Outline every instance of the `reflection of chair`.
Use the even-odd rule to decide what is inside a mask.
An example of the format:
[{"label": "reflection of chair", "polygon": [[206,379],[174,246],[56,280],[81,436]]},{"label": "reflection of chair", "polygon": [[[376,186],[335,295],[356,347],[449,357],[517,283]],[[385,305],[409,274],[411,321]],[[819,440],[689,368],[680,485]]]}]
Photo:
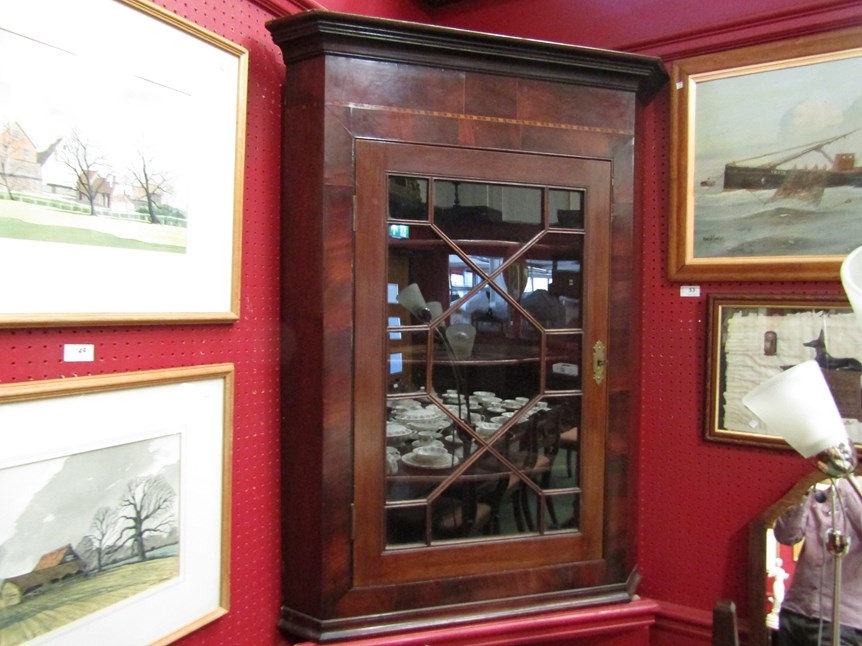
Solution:
[{"label": "reflection of chair", "polygon": [[[567,407],[560,405],[532,415],[529,420],[515,426],[508,457],[521,471],[523,475],[511,474],[503,499],[511,498],[517,527],[519,531],[533,531],[535,526],[530,507],[530,493],[533,489],[524,479],[528,478],[544,490],[549,488],[554,462],[559,449],[560,429]],[[545,497],[547,509],[554,524],[558,525],[556,514],[551,497]]]},{"label": "reflection of chair", "polygon": [[[444,493],[430,503],[431,536],[433,540],[449,539],[476,536],[491,530],[507,481],[508,476],[499,472],[480,474],[467,474],[452,483]],[[391,511],[388,515],[388,543],[425,542],[426,505],[418,505]]]},{"label": "reflection of chair", "polygon": [[[519,471],[529,471],[534,466],[536,457],[534,452],[529,451],[529,435],[532,424],[529,420],[516,423],[504,437],[504,444],[502,451]],[[524,484],[522,478],[514,472],[508,475],[506,486],[501,497],[501,505],[511,500],[516,527],[519,532],[525,532],[526,526],[521,490]],[[494,529],[495,533],[499,533],[499,513],[495,519]]]},{"label": "reflection of chair", "polygon": [[713,611],[712,646],[739,646],[737,623],[736,610],[735,605],[732,601],[726,600],[720,600],[714,606]]},{"label": "reflection of chair", "polygon": [[449,538],[470,537],[497,531],[496,523],[499,508],[509,476],[498,469],[485,470],[477,466],[470,469],[450,486],[445,493],[432,504],[432,526],[435,537]]},{"label": "reflection of chair", "polygon": [[576,425],[561,433],[559,441],[559,448],[566,451],[566,460],[567,474],[570,479],[573,475],[573,454],[577,453],[579,449],[579,429]]}]

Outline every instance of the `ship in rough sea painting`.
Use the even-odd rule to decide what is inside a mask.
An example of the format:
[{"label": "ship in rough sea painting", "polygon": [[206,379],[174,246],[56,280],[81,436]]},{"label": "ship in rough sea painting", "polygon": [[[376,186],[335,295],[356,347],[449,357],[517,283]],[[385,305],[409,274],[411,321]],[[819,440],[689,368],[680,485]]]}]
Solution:
[{"label": "ship in rough sea painting", "polygon": [[[734,190],[738,189],[757,190],[776,189],[780,194],[775,197],[789,197],[822,192],[823,189],[841,186],[862,187],[862,167],[856,165],[856,154],[849,152],[841,152],[831,155],[824,149],[828,145],[845,138],[856,131],[855,130],[831,138],[796,147],[728,163],[724,169],[724,190]],[[816,166],[807,165],[800,168],[794,162],[811,153],[818,153],[824,157],[827,163]]]}]

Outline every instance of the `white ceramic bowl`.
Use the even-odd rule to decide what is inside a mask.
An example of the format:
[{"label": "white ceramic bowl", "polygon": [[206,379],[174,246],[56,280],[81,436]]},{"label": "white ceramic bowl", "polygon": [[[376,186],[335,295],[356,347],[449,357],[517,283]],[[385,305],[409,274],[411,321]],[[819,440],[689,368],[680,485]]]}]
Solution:
[{"label": "white ceramic bowl", "polygon": [[450,425],[447,419],[434,418],[436,419],[414,421],[408,422],[407,426],[418,433],[426,432],[437,433],[448,426]]},{"label": "white ceramic bowl", "polygon": [[396,438],[403,438],[411,435],[413,431],[405,425],[395,422],[387,422],[386,427],[386,434],[387,438],[395,439]]}]

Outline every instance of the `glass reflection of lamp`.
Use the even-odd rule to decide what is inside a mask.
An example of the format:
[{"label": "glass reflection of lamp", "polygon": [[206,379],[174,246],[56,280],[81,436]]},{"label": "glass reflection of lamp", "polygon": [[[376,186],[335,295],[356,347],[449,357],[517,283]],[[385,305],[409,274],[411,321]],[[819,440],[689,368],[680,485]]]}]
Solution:
[{"label": "glass reflection of lamp", "polygon": [[[862,490],[853,472],[857,463],[856,449],[847,434],[846,428],[819,365],[813,359],[799,364],[767,380],[743,397],[742,403],[762,421],[770,431],[786,440],[790,446],[806,459],[811,460],[820,470],[833,479],[846,478],[861,498]],[[849,548],[849,539],[834,526],[826,536],[828,551],[833,555],[834,571],[832,630],[832,646],[840,644],[841,560]],[[833,506],[837,492],[833,491]],[[837,516],[833,508],[833,520]]]},{"label": "glass reflection of lamp", "polygon": [[468,324],[453,324],[446,329],[445,336],[449,346],[455,359],[462,360],[467,359],[472,355],[472,350],[476,335],[476,328]]},{"label": "glass reflection of lamp", "polygon": [[[474,326],[461,324],[452,325],[443,332],[443,324],[434,327],[434,334],[442,343],[450,360],[450,364],[455,381],[458,395],[458,415],[462,420],[462,394],[466,410],[466,423],[471,424],[469,397],[463,386],[463,378],[459,369],[455,362],[469,357],[472,351],[472,347],[476,332]],[[441,304],[437,302],[426,302],[417,283],[411,283],[397,294],[396,301],[404,307],[414,316],[428,325],[433,319],[441,315],[443,310]]]}]

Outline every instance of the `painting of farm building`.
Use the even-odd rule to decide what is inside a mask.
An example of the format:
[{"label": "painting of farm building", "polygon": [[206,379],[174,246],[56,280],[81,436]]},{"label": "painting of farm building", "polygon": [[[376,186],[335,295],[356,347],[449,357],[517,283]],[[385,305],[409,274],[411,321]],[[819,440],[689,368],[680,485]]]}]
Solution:
[{"label": "painting of farm building", "polygon": [[180,474],[180,434],[172,434],[41,461],[0,469],[0,488],[4,493],[4,513],[0,518],[0,646],[24,643],[179,577],[180,554],[179,511]]},{"label": "painting of farm building", "polygon": [[[139,152],[128,165],[116,169],[100,149],[99,143],[75,131],[52,140],[41,150],[18,121],[0,125],[0,236],[48,241],[142,248],[149,244],[153,250],[184,252],[187,221],[185,212],[166,203],[170,188],[170,179],[154,160]],[[114,237],[107,242],[101,236],[107,233]]]},{"label": "painting of farm building", "polygon": [[4,607],[18,604],[26,597],[43,593],[48,586],[71,578],[87,575],[87,564],[75,551],[70,544],[43,555],[39,560],[32,572],[4,580],[0,586],[0,607]]}]

